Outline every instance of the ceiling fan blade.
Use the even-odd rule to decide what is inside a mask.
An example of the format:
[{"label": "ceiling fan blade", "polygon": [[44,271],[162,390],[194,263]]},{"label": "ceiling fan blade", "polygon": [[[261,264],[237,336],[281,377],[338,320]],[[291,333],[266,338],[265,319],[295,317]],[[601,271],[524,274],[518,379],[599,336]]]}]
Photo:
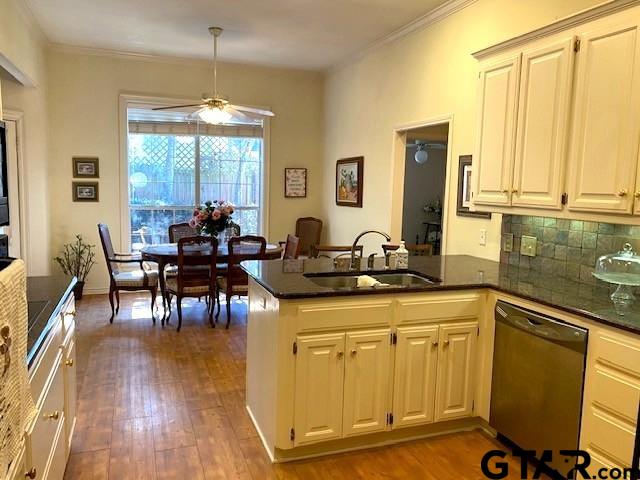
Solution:
[{"label": "ceiling fan blade", "polygon": [[228,105],[236,110],[251,114],[257,115],[265,117],[273,117],[276,115],[272,111],[261,109],[246,106],[238,105],[232,105]]},{"label": "ceiling fan blade", "polygon": [[232,105],[227,105],[225,109],[231,114],[232,114],[233,118],[237,121],[248,123],[254,123],[258,120],[259,121],[261,117],[255,114],[251,115],[241,111],[236,108]]},{"label": "ceiling fan blade", "polygon": [[207,106],[200,103],[198,104],[180,105],[164,107],[160,107],[152,108],[153,111],[157,111],[168,110],[183,108],[192,107],[196,107],[201,106],[199,107]]}]

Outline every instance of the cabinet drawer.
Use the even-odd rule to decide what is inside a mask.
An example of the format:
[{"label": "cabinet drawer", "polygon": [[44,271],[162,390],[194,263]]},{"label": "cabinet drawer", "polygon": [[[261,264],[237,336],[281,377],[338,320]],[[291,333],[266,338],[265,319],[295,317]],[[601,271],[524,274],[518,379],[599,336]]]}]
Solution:
[{"label": "cabinet drawer", "polygon": [[387,326],[391,323],[393,315],[392,303],[389,299],[381,301],[369,301],[360,303],[352,302],[342,302],[315,304],[306,304],[298,307],[299,331],[313,331],[337,328],[344,330],[345,326],[349,328],[356,328],[378,326]]},{"label": "cabinet drawer", "polygon": [[588,429],[588,438],[591,439],[587,448],[592,446],[601,451],[613,461],[624,466],[630,466],[632,462],[635,440],[635,428],[595,407],[590,407],[591,411],[588,414],[588,424],[584,426]]},{"label": "cabinet drawer", "polygon": [[629,338],[607,333],[601,333],[596,336],[594,348],[596,356],[595,360],[602,363],[611,365],[637,377],[640,378],[640,343]]},{"label": "cabinet drawer", "polygon": [[398,299],[398,319],[399,323],[412,323],[429,321],[433,322],[454,319],[477,318],[480,308],[480,295],[476,294],[455,294],[453,295],[430,295],[428,300],[417,298]]},{"label": "cabinet drawer", "polygon": [[61,354],[60,346],[62,342],[61,326],[61,322],[57,321],[51,329],[47,339],[40,352],[36,358],[30,370],[30,387],[35,404],[40,406],[44,394],[45,386],[50,376],[52,370],[52,366],[59,364],[59,358],[56,360]]},{"label": "cabinet drawer", "polygon": [[75,297],[71,294],[63,306],[60,314],[62,321],[63,337],[68,338],[70,333],[75,327],[75,318],[76,314]]},{"label": "cabinet drawer", "polygon": [[[64,431],[64,389],[63,372],[60,366],[62,354],[58,351],[59,355],[49,364],[55,366],[43,396],[43,401],[32,429],[27,434],[28,468],[35,467],[39,478],[46,478],[46,474],[58,436]],[[63,459],[64,457],[64,444],[63,446]],[[58,418],[52,418],[53,414]]]},{"label": "cabinet drawer", "polygon": [[614,372],[596,367],[593,374],[592,381],[592,402],[593,402],[613,412],[618,415],[626,418],[631,424],[635,425],[637,421],[638,407],[640,399],[640,384],[625,378],[620,377]]}]

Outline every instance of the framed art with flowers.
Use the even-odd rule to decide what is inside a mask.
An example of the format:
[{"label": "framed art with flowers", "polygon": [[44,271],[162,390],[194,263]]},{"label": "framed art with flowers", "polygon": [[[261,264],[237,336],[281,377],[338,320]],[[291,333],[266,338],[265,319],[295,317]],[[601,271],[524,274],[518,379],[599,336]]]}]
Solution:
[{"label": "framed art with flowers", "polygon": [[361,208],[363,200],[363,173],[364,157],[360,156],[338,160],[336,163],[336,204],[340,206],[344,206]]}]

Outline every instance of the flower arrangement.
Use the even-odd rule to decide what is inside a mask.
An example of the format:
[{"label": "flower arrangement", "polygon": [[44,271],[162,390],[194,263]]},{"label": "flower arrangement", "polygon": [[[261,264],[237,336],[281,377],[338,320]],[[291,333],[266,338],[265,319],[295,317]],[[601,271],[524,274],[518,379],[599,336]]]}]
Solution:
[{"label": "flower arrangement", "polygon": [[221,200],[208,201],[202,206],[194,210],[193,216],[189,222],[190,226],[199,230],[200,233],[215,236],[222,232],[229,227],[232,219],[231,216],[234,212],[234,208],[231,203]]}]

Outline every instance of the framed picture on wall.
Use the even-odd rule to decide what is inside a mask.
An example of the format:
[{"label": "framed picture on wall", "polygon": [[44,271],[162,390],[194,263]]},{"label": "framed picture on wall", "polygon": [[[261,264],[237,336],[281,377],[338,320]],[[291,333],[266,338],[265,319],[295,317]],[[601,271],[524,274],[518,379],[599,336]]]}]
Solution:
[{"label": "framed picture on wall", "polygon": [[361,208],[363,199],[363,171],[364,157],[360,156],[338,160],[336,164],[336,204],[340,206],[356,207]]},{"label": "framed picture on wall", "polygon": [[285,168],[285,198],[305,198],[307,195],[307,168]]},{"label": "framed picture on wall", "polygon": [[459,157],[458,182],[457,207],[457,215],[481,218],[491,218],[491,213],[487,212],[476,212],[470,210],[472,195],[471,179],[472,171],[472,155],[464,155]]},{"label": "framed picture on wall", "polygon": [[73,194],[73,202],[99,202],[99,186],[98,182],[72,182]]},{"label": "framed picture on wall", "polygon": [[72,157],[73,165],[73,178],[99,178],[99,161],[98,157]]}]

